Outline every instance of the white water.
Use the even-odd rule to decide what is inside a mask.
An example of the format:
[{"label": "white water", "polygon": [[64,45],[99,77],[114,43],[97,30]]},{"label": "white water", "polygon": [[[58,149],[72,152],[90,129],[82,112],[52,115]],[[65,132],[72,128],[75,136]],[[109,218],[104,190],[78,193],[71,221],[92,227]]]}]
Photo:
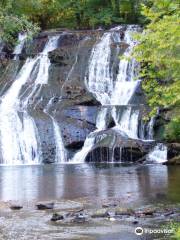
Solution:
[{"label": "white water", "polygon": [[86,85],[90,92],[92,92],[96,99],[103,105],[111,104],[110,103],[110,97],[113,90],[113,79],[110,67],[110,60],[111,50],[110,46],[112,42],[111,37],[112,39],[112,34],[113,33],[109,32],[103,35],[101,39],[94,47],[91,54],[88,67],[88,75],[86,79],[85,77],[85,81]]},{"label": "white water", "polygon": [[62,163],[66,162],[67,158],[67,153],[64,146],[63,139],[61,134],[61,130],[58,124],[58,123],[53,116],[49,113],[49,109],[52,105],[52,103],[54,99],[54,96],[53,99],[52,97],[44,110],[45,113],[52,119],[54,132],[54,136],[56,149],[55,162],[57,163],[61,162]]},{"label": "white water", "polygon": [[[28,164],[39,163],[41,160],[39,145],[38,140],[38,135],[36,126],[32,118],[28,114],[27,110],[29,98],[35,93],[37,89],[36,86],[39,84],[46,84],[48,80],[48,73],[50,62],[48,58],[48,52],[56,48],[58,38],[58,35],[49,39],[42,53],[37,57],[33,59],[27,59],[15,80],[7,92],[2,96],[0,108],[0,117],[1,115],[0,123],[1,145],[3,164],[21,164],[23,163]],[[34,82],[32,90],[28,96],[27,96],[25,101],[21,104],[19,96],[21,90],[24,84],[30,79],[36,65],[39,60],[39,67],[37,77]],[[18,46],[15,50],[16,53],[20,51]]]},{"label": "white water", "polygon": [[[48,57],[48,52],[52,51],[57,48],[58,41],[60,36],[58,35],[50,38],[49,39],[45,46],[43,51],[35,58],[35,63],[37,67],[38,65],[38,71],[37,76],[35,80],[32,84],[32,89],[30,92],[23,101],[22,106],[26,110],[30,99],[33,97],[34,100],[39,94],[41,90],[41,86],[47,84],[48,84],[49,70],[50,65],[50,61]],[[33,104],[33,101],[32,102]]]},{"label": "white water", "polygon": [[56,120],[55,122],[55,119],[53,119],[54,133],[55,137],[56,149],[56,153],[55,162],[59,162],[63,163],[66,162],[67,157],[66,152],[64,146],[63,139],[62,141],[61,129],[60,129],[58,124]]},{"label": "white water", "polygon": [[[85,78],[85,83],[87,88],[103,106],[111,105],[112,106],[125,106],[119,110],[115,107],[112,108],[111,114],[114,120],[116,126],[113,129],[121,134],[133,139],[137,139],[139,138],[138,134],[140,109],[135,109],[129,104],[140,82],[141,81],[137,78],[139,70],[139,64],[133,59],[129,60],[132,51],[137,42],[133,40],[131,34],[137,31],[137,28],[133,26],[129,26],[126,30],[123,39],[118,30],[121,30],[121,27],[117,27],[106,33],[102,37],[95,45],[92,50],[89,62],[87,74]],[[101,110],[97,118],[96,126],[96,130],[88,135],[83,146],[82,150],[75,154],[73,158],[73,162],[83,162],[88,154],[93,148],[96,141],[98,141],[96,137],[99,131],[106,129],[106,123],[107,111],[106,113]],[[117,75],[114,80],[113,69],[111,65],[112,59],[112,47],[117,45],[116,50],[117,57],[120,53],[120,44],[126,44],[127,46],[119,62],[119,69]],[[160,162],[167,158],[167,148],[161,144],[156,146],[154,150],[148,155],[148,158],[154,161]],[[153,130],[154,120],[152,117],[147,127],[147,135],[148,140],[153,140]],[[140,137],[144,140],[143,133],[140,133]],[[100,141],[100,136],[97,137]]]},{"label": "white water", "polygon": [[134,110],[131,106],[127,106],[120,115],[118,111],[115,106],[112,110],[112,115],[114,120],[116,124],[116,125],[115,129],[125,133],[128,137],[136,139],[138,138],[138,124],[139,114],[139,110]]},{"label": "white water", "polygon": [[[138,139],[138,132],[139,110],[134,110],[129,104],[135,92],[140,80],[137,79],[137,72],[139,67],[135,61],[127,59],[131,54],[133,48],[136,43],[132,39],[131,34],[135,29],[128,27],[122,40],[117,31],[112,30],[104,34],[100,40],[95,45],[92,50],[90,57],[87,74],[85,78],[85,83],[87,88],[103,106],[112,105],[126,106],[123,111],[117,112],[114,106],[111,114],[116,125],[114,129],[119,131],[131,138]],[[57,47],[59,36],[54,36],[49,39],[43,50],[38,56],[33,59],[28,59],[24,65],[10,88],[1,99],[0,112],[0,128],[3,163],[8,164],[20,164],[24,163],[29,164],[41,162],[41,157],[40,142],[38,138],[38,134],[35,122],[28,113],[28,109],[30,100],[35,99],[40,93],[42,84],[48,84],[50,61],[48,57],[48,53]],[[107,108],[103,107],[100,111],[97,117],[96,124],[96,130],[88,135],[84,143],[83,149],[74,155],[72,162],[83,162],[88,154],[93,148],[96,142],[101,139],[101,135],[96,138],[98,132],[106,129],[107,115]],[[54,117],[48,114],[52,120],[54,131],[54,135],[56,147],[56,162],[65,162],[67,158],[66,151],[64,147],[60,126]],[[118,57],[120,50],[119,44],[124,43],[128,45],[124,53],[119,62],[119,69],[116,77],[113,75],[112,60],[112,44],[117,43],[116,51]],[[159,162],[166,161],[162,159],[167,158],[167,148],[161,144],[156,146],[148,156],[149,160]],[[19,55],[23,48],[25,38],[22,38],[19,44],[14,51],[14,55]],[[153,140],[153,126],[154,122],[152,119],[148,126],[148,138]],[[78,61],[78,52],[71,70],[68,75],[67,80],[69,80]],[[23,85],[28,82],[28,94],[20,96]]]},{"label": "white water", "polygon": [[156,145],[152,151],[148,154],[147,159],[148,161],[152,161],[158,163],[162,163],[167,161],[167,148],[164,144],[160,143]]},{"label": "white water", "polygon": [[18,43],[14,50],[13,54],[15,55],[14,59],[16,60],[18,55],[21,54],[23,48],[26,40],[27,38],[27,34],[25,33],[19,33],[18,38]]},{"label": "white water", "polygon": [[[134,31],[130,26],[125,32],[124,40],[121,40],[119,32],[113,30],[119,30],[117,29],[113,29],[109,32],[105,33],[100,40],[94,47],[91,54],[88,67],[88,73],[85,79],[85,83],[88,90],[93,93],[97,100],[103,105],[127,105],[134,93],[139,82],[136,78],[138,69],[137,64],[134,60],[129,61],[126,57],[129,57],[135,44],[130,34]],[[112,116],[116,124],[116,129],[120,130],[127,135],[132,138],[138,138],[138,127],[139,111],[133,111],[130,106],[124,110],[120,118],[114,107],[112,111]],[[93,147],[96,135],[97,132],[106,129],[106,114],[100,112],[96,124],[97,130],[89,134],[86,139],[83,148],[74,157],[72,161],[83,162],[88,153]],[[113,72],[110,66],[112,52],[111,50],[113,42],[118,43],[125,42],[128,46],[119,62],[119,70],[116,78],[114,82],[113,76]],[[119,46],[117,51],[120,51]]]},{"label": "white water", "polygon": [[155,119],[156,118],[152,117],[151,118],[148,124],[148,125],[147,129],[148,127],[147,131],[148,129],[148,138],[149,140],[153,140],[154,138],[154,129],[153,131]]},{"label": "white water", "polygon": [[71,161],[71,163],[83,163],[85,159],[88,154],[92,149],[94,145],[96,136],[98,132],[104,130],[106,128],[106,124],[107,108],[101,108],[97,116],[96,123],[96,128],[98,129],[92,132],[87,136],[83,146],[81,150],[75,154]]},{"label": "white water", "polygon": [[[128,58],[131,55],[133,48],[137,43],[132,39],[131,35],[134,31],[131,27],[130,28],[126,30],[125,35],[123,40],[128,46],[120,60],[119,65],[119,71],[115,83],[112,96],[111,97],[111,105],[126,105],[128,104],[136,89],[140,81],[136,79],[138,74],[138,66],[137,62],[133,59],[129,61]],[[116,41],[121,44],[122,40],[120,39],[120,35],[116,33]]]},{"label": "white water", "polygon": [[[27,81],[32,71],[34,66],[35,60],[31,59],[27,59],[26,62],[22,68],[14,82],[10,88],[2,98],[2,101],[0,107],[0,124],[1,144],[3,163],[8,164],[18,164],[23,162],[28,163],[32,162],[33,163],[37,163],[38,161],[37,145],[35,132],[33,131],[26,136],[27,130],[26,123],[29,122],[29,119],[25,113],[25,120],[22,122],[18,114],[19,105],[20,103],[18,98],[21,88]],[[29,127],[31,130],[34,129],[34,123],[30,121],[32,123]]]}]

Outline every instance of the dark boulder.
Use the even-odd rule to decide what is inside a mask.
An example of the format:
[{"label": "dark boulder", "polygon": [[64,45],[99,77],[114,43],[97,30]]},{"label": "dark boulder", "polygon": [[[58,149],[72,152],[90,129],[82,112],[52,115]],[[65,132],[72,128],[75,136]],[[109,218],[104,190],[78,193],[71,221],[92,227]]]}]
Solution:
[{"label": "dark boulder", "polygon": [[23,208],[23,206],[19,205],[11,205],[10,208],[12,210],[19,210]]},{"label": "dark boulder", "polygon": [[176,156],[170,159],[164,163],[162,164],[167,165],[180,165],[180,155]]},{"label": "dark boulder", "polygon": [[54,203],[52,202],[48,203],[38,203],[36,206],[38,210],[44,210],[53,209],[54,207]]},{"label": "dark boulder", "polygon": [[110,129],[108,130],[100,131],[96,133],[95,134],[95,143],[92,149],[88,154],[86,158],[87,163],[88,162],[105,162],[109,161],[116,162],[135,162],[139,160],[145,160],[146,155],[148,154],[150,150],[154,147],[155,143],[154,141],[145,141],[138,139],[131,139],[129,138],[121,132],[116,130],[117,129]]},{"label": "dark boulder", "polygon": [[64,220],[64,216],[57,213],[54,213],[51,219],[51,221],[56,222],[57,221]]}]

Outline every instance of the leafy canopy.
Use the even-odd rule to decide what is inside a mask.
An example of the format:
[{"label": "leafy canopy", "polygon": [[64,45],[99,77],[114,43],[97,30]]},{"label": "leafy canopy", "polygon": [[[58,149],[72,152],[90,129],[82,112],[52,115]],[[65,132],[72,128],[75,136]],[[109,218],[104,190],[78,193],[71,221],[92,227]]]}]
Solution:
[{"label": "leafy canopy", "polygon": [[[147,95],[148,100],[149,104],[152,108],[154,113],[155,113],[158,107],[165,108],[175,108],[180,107],[180,69],[179,65],[180,61],[179,55],[180,51],[180,5],[179,0],[154,0],[152,6],[150,7],[143,5],[142,9],[143,9],[142,13],[145,16],[149,23],[144,30],[142,34],[137,34],[136,37],[140,44],[135,48],[134,55],[136,59],[140,62],[142,66],[141,77],[145,79],[143,87]],[[173,127],[177,129],[177,121],[180,125],[180,116],[174,118],[166,130],[171,129],[169,137],[171,138],[170,134],[175,134]],[[177,133],[178,135],[179,129]]]}]

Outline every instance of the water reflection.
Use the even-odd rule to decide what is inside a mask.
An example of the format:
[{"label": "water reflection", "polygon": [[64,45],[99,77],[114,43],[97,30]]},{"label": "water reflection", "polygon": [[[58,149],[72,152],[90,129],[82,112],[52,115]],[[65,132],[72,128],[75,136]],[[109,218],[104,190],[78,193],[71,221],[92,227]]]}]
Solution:
[{"label": "water reflection", "polygon": [[23,166],[15,166],[11,167],[3,166],[0,167],[0,200],[20,200],[24,201],[58,199],[73,199],[83,197],[87,197],[91,198],[96,197],[103,199],[112,197],[115,198],[119,198],[125,203],[141,204],[153,201],[160,201],[159,196],[163,196],[163,200],[169,200],[178,201],[180,198],[180,191],[176,180],[179,179],[179,172],[180,168],[168,168],[165,166],[160,165],[138,166],[124,166],[124,167],[116,165],[94,165],[82,164],[80,165],[67,165]]}]

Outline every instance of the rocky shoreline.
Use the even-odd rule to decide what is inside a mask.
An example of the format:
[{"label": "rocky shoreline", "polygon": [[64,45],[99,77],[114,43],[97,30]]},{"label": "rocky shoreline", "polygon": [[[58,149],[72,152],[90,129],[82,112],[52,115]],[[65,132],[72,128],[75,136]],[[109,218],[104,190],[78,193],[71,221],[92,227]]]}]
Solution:
[{"label": "rocky shoreline", "polygon": [[[30,239],[33,235],[35,239],[61,239],[73,239],[71,240],[80,239],[108,239],[104,235],[106,231],[120,237],[114,239],[121,239],[122,233],[127,231],[127,238],[123,239],[129,239],[128,234],[132,240],[137,238],[134,232],[136,227],[157,228],[166,224],[180,221],[180,204],[157,204],[149,205],[138,208],[127,208],[121,205],[121,199],[98,199],[98,203],[91,200],[83,199],[60,201],[48,201],[25,203],[22,205],[17,202],[0,202],[0,214],[1,212],[0,223],[2,228],[0,236],[4,236],[3,240],[18,239]],[[9,234],[14,234],[15,238],[11,238]],[[12,221],[13,223],[13,229],[10,229]],[[6,224],[9,224],[9,227],[2,227]],[[169,239],[167,234],[167,238],[162,239]],[[104,228],[108,228],[105,231]]]}]

